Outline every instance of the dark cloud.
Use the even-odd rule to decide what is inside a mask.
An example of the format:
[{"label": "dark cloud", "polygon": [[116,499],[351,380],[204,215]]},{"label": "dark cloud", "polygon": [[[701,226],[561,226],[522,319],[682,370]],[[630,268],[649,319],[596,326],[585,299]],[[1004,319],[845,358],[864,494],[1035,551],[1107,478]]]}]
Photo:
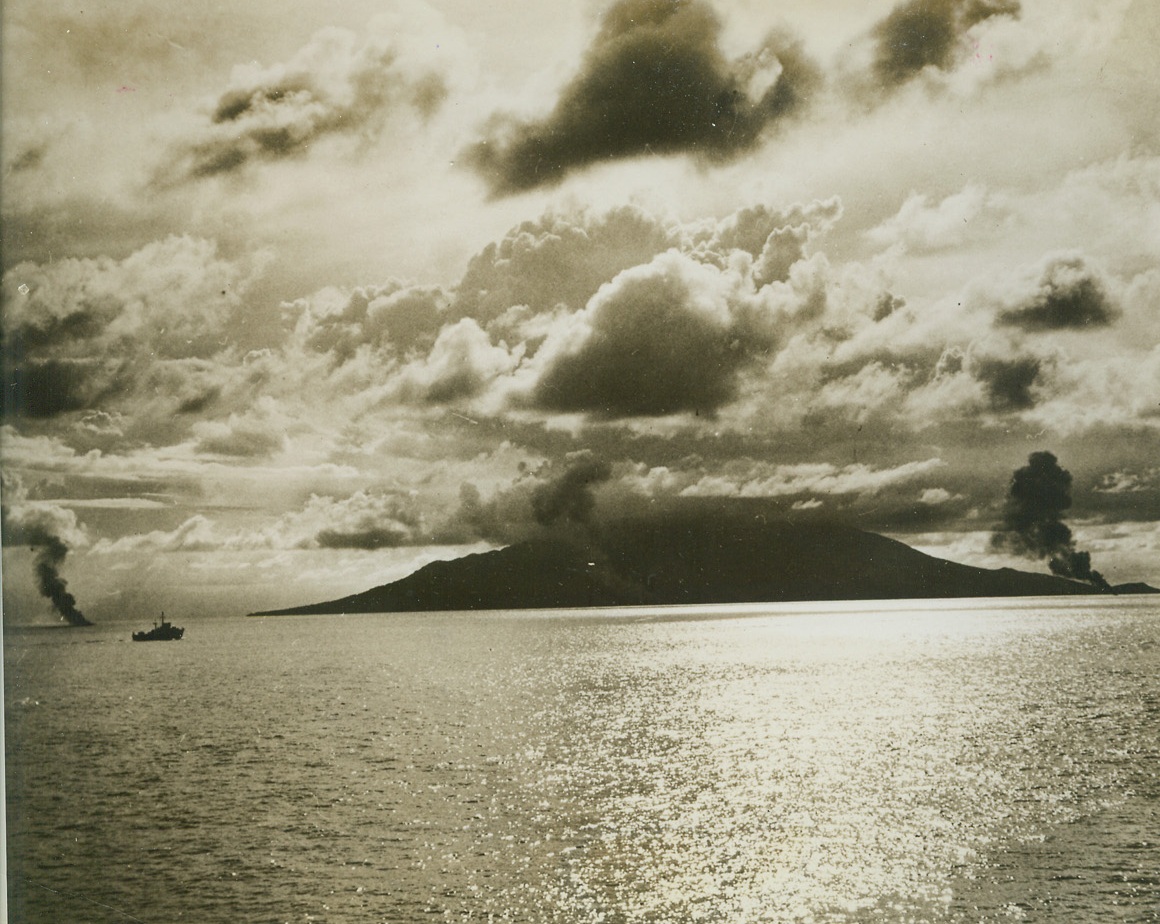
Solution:
[{"label": "dark cloud", "polygon": [[875,306],[873,317],[873,321],[882,321],[889,317],[896,311],[906,306],[906,300],[888,292],[884,292],[879,298]]},{"label": "dark cloud", "polygon": [[49,146],[46,141],[25,146],[4,165],[5,176],[26,171],[34,170],[42,164],[48,152]]},{"label": "dark cloud", "polygon": [[577,76],[562,91],[551,114],[544,121],[525,123],[498,117],[488,129],[486,138],[468,151],[469,160],[499,195],[560,182],[570,171],[609,159],[652,154],[692,153],[712,160],[727,159],[752,147],[766,128],[801,107],[819,82],[818,71],[794,41],[772,35],[757,52],[737,60],[727,60],[718,45],[721,23],[708,4],[696,0],[622,0],[610,8]]},{"label": "dark cloud", "polygon": [[304,154],[317,141],[327,136],[374,137],[392,111],[409,108],[421,116],[429,116],[440,106],[448,91],[443,76],[428,64],[404,53],[391,39],[371,35],[360,44],[353,33],[334,28],[322,30],[287,63],[264,68],[236,68],[232,84],[211,106],[201,127],[174,152],[174,162],[164,167],[157,178],[164,184],[236,172],[253,161],[275,161]]},{"label": "dark cloud", "polygon": [[1046,451],[1038,451],[1029,456],[1027,465],[1017,470],[1012,477],[1004,508],[1003,522],[992,536],[992,546],[1038,559],[1048,558],[1052,572],[1061,576],[1083,580],[1104,588],[1108,585],[1101,574],[1091,568],[1090,554],[1076,549],[1071,530],[1063,521],[1064,514],[1071,506],[1072,475],[1061,467],[1055,455]]},{"label": "dark cloud", "polygon": [[956,46],[969,28],[991,17],[1000,15],[1017,16],[1020,10],[1019,0],[910,0],[895,7],[873,30],[876,45],[873,69],[875,78],[884,88],[894,88],[906,82],[928,67],[948,70],[954,62]]},{"label": "dark cloud", "polygon": [[471,534],[492,542],[505,543],[511,540],[510,521],[501,514],[494,500],[485,501],[476,485],[464,482],[460,487],[459,506],[456,517]]},{"label": "dark cloud", "polygon": [[606,417],[657,416],[686,412],[711,413],[736,396],[739,373],[759,349],[770,346],[759,331],[746,329],[745,317],[733,307],[725,275],[671,252],[642,267],[624,273],[600,291],[585,310],[538,354],[543,366],[534,387],[532,402],[546,410],[587,413]]},{"label": "dark cloud", "polygon": [[1110,297],[1102,278],[1079,255],[1053,258],[1045,268],[1034,291],[1015,306],[998,314],[998,323],[1033,331],[1089,328],[1110,325],[1119,315],[1119,310]]},{"label": "dark cloud", "polygon": [[0,257],[5,272],[24,262],[51,263],[65,253],[74,258],[94,258],[109,255],[125,256],[168,234],[173,227],[187,223],[187,217],[179,215],[171,202],[162,197],[139,203],[121,202],[109,195],[63,189],[34,173],[25,177],[25,187],[18,192],[13,181],[0,203],[4,234]]},{"label": "dark cloud", "polygon": [[172,237],[152,243],[125,258],[63,259],[43,264],[21,263],[4,273],[2,317],[3,409],[6,416],[45,419],[85,410],[141,412],[141,402],[166,404],[165,416],[203,410],[221,393],[223,372],[217,358],[230,352],[232,324],[243,305],[242,297],[249,282],[246,269],[218,257],[214,244],[189,238]]},{"label": "dark cloud", "polygon": [[1013,359],[985,358],[978,361],[972,367],[977,378],[985,385],[992,408],[998,411],[1015,411],[1028,409],[1035,406],[1036,400],[1032,390],[1040,377],[1041,361],[1034,357],[1026,356]]},{"label": "dark cloud", "polygon": [[93,408],[123,386],[126,371],[124,363],[108,363],[96,359],[28,360],[20,344],[6,343],[4,353],[3,393],[0,397],[0,407],[6,417],[51,418],[61,414]]}]

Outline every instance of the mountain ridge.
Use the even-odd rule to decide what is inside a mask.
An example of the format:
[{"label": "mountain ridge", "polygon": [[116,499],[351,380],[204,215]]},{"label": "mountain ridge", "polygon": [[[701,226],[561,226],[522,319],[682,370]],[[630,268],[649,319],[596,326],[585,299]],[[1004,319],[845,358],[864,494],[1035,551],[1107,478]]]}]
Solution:
[{"label": "mountain ridge", "polygon": [[[897,540],[847,526],[820,523],[802,524],[730,517],[708,518],[700,516],[650,521],[633,520],[564,533],[551,533],[502,548],[429,564],[400,580],[334,600],[258,612],[252,616],[465,610],[927,598],[1046,596],[1102,593],[1097,587],[1053,575],[964,565],[927,555]],[[1125,592],[1160,592],[1143,584],[1122,585]]]}]

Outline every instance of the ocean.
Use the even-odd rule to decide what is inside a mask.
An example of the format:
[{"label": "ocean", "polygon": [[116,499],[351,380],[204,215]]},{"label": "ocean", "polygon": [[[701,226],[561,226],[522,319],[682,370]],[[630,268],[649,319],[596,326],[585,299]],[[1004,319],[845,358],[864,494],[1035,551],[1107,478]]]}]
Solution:
[{"label": "ocean", "polygon": [[190,617],[182,642],[132,644],[129,624],[5,631],[9,914],[12,922],[256,922],[604,922],[1160,922],[1160,601],[1126,597],[268,618]]}]

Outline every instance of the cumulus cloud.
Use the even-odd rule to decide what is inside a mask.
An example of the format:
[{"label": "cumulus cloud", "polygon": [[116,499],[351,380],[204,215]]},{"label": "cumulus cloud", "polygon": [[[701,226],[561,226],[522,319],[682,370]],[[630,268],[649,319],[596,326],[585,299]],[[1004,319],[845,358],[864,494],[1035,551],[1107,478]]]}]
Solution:
[{"label": "cumulus cloud", "polygon": [[953,68],[964,36],[973,27],[993,17],[1015,17],[1021,12],[1019,0],[904,0],[873,28],[875,46],[872,73],[877,85],[889,91],[909,81],[928,68],[945,71]]},{"label": "cumulus cloud", "polygon": [[515,306],[523,306],[536,315],[549,312],[559,306],[574,310],[583,307],[599,287],[621,271],[643,263],[680,241],[680,229],[636,206],[627,205],[603,211],[550,211],[537,220],[521,222],[499,241],[488,245],[471,259],[455,291],[453,313],[488,324]]},{"label": "cumulus cloud", "polygon": [[367,140],[377,135],[391,114],[404,109],[428,117],[440,106],[449,91],[446,78],[432,51],[438,45],[409,38],[395,23],[380,18],[361,36],[342,28],[321,29],[287,62],[264,67],[254,64],[235,67],[227,89],[208,107],[198,128],[172,154],[173,161],[159,175],[163,183],[234,173],[255,162],[274,161],[303,155],[319,140],[333,136]]},{"label": "cumulus cloud", "polygon": [[402,369],[397,381],[400,396],[415,396],[426,402],[444,404],[475,396],[502,374],[510,373],[515,367],[520,355],[511,353],[504,344],[493,345],[488,336],[473,319],[466,318],[444,327],[440,332],[428,355]]},{"label": "cumulus cloud", "polygon": [[1045,260],[1037,279],[1025,281],[1018,292],[1012,295],[1010,306],[998,312],[997,323],[1030,331],[1078,330],[1111,325],[1120,314],[1120,310],[1110,294],[1104,277],[1081,254],[1053,255]]},{"label": "cumulus cloud", "polygon": [[114,403],[140,388],[156,364],[169,362],[191,368],[223,351],[229,340],[229,325],[243,306],[243,296],[262,267],[222,259],[212,242],[185,237],[172,237],[145,246],[124,259],[64,259],[45,264],[21,263],[5,273],[3,281],[4,314],[5,412],[40,419]]},{"label": "cumulus cloud", "polygon": [[414,498],[400,491],[363,489],[341,498],[325,495],[311,495],[300,508],[271,519],[263,525],[241,529],[225,527],[201,514],[193,515],[173,529],[127,535],[114,540],[104,539],[94,544],[92,552],[99,555],[188,552],[293,550],[314,548],[368,550],[449,542],[447,534],[430,529]]},{"label": "cumulus cloud", "polygon": [[772,346],[772,333],[745,312],[735,277],[670,251],[647,264],[622,273],[598,292],[583,311],[567,319],[547,340],[536,357],[537,374],[531,398],[534,405],[548,410],[588,413],[605,417],[656,416],[684,412],[712,412],[736,395],[738,373],[755,354]]},{"label": "cumulus cloud", "polygon": [[562,454],[532,467],[521,463],[516,477],[485,494],[472,481],[461,484],[458,510],[440,529],[449,537],[480,539],[499,544],[511,544],[533,536],[568,532],[583,534],[603,518],[597,494],[606,487],[615,488],[614,465],[591,450],[583,449]]},{"label": "cumulus cloud", "polygon": [[438,286],[408,286],[396,280],[379,285],[356,287],[352,289],[327,288],[283,306],[285,313],[296,320],[294,334],[299,348],[306,352],[327,356],[334,368],[355,357],[363,349],[382,350],[401,356],[430,349],[444,320],[448,298]]},{"label": "cumulus cloud", "polygon": [[301,514],[292,519],[292,533],[295,529],[308,535],[297,544],[315,544],[323,548],[346,548],[367,550],[416,544],[432,540],[413,500],[395,493],[360,491],[338,502],[331,498],[314,496],[309,500]]},{"label": "cumulus cloud", "polygon": [[995,225],[1007,223],[1009,215],[1003,205],[980,184],[970,184],[962,190],[934,203],[929,195],[916,192],[910,194],[895,215],[865,233],[875,243],[886,246],[901,244],[913,252],[933,252],[951,249],[994,231]]},{"label": "cumulus cloud", "polygon": [[523,121],[499,115],[487,128],[485,139],[470,149],[468,158],[499,195],[560,182],[569,172],[608,159],[654,154],[691,153],[705,159],[724,160],[752,147],[767,128],[802,107],[820,81],[818,72],[797,43],[780,35],[769,36],[757,51],[730,61],[719,47],[721,21],[703,0],[618,0],[607,13],[577,75],[562,90],[553,111],[541,121]]}]

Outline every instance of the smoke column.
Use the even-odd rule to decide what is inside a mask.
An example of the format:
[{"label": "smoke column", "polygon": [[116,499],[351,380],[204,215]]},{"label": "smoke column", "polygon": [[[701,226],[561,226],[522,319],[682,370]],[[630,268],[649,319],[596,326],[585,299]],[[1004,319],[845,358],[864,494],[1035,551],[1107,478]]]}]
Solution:
[{"label": "smoke column", "polygon": [[595,506],[595,499],[591,491],[592,486],[609,479],[612,472],[611,466],[605,461],[584,454],[572,460],[569,466],[561,476],[539,488],[533,495],[531,500],[534,516],[541,525],[547,526],[562,518],[575,523],[587,523]]},{"label": "smoke column", "polygon": [[1039,559],[1047,559],[1052,572],[1058,576],[1086,581],[1103,590],[1109,590],[1110,586],[1100,573],[1091,568],[1090,553],[1076,549],[1070,528],[1063,521],[1063,514],[1071,505],[1072,474],[1060,467],[1052,452],[1040,451],[1029,455],[1028,464],[1013,474],[1005,504],[1003,522],[992,538],[992,546]]},{"label": "smoke column", "polygon": [[49,599],[58,613],[72,626],[84,626],[92,624],[77,607],[75,597],[67,589],[67,581],[60,576],[59,569],[69,551],[68,547],[58,536],[44,535],[37,549],[35,565],[39,588],[43,596]]},{"label": "smoke column", "polygon": [[70,535],[83,542],[83,536],[72,513],[54,505],[29,503],[23,486],[16,478],[4,477],[2,486],[12,504],[0,506],[0,519],[4,527],[4,540],[6,544],[31,546],[35,553],[34,566],[39,592],[51,602],[55,610],[71,626],[87,626],[92,624],[77,607],[75,597],[67,590],[67,581],[60,575],[60,569],[71,548],[65,537]]}]

